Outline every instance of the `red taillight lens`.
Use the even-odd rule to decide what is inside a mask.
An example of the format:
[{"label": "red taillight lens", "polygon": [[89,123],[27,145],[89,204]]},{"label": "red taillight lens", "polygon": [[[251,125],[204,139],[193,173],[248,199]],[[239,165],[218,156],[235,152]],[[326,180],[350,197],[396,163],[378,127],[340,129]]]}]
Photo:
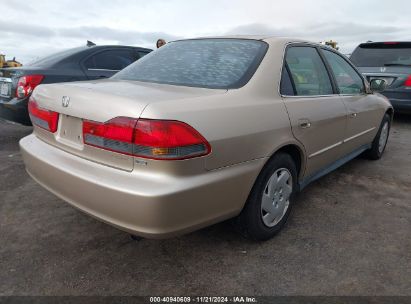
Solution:
[{"label": "red taillight lens", "polygon": [[134,155],[142,157],[157,159],[182,159],[206,155],[211,151],[209,143],[205,140],[203,136],[190,126],[182,122],[177,121],[157,120],[152,120],[140,119],[137,123],[135,132],[134,145]]},{"label": "red taillight lens", "polygon": [[59,114],[56,112],[47,110],[42,108],[38,106],[37,102],[32,98],[30,98],[28,105],[28,107],[30,118],[33,124],[53,133],[55,133],[57,130]]},{"label": "red taillight lens", "polygon": [[406,80],[405,79],[404,86],[407,87],[411,87],[411,76],[410,74]]},{"label": "red taillight lens", "polygon": [[100,123],[91,121],[83,121],[83,139],[85,144],[94,146],[108,150],[125,154],[132,155],[133,149],[133,144],[134,128],[138,120],[125,117],[118,117],[104,123]]},{"label": "red taillight lens", "polygon": [[24,98],[30,96],[30,95],[36,86],[37,86],[41,83],[45,76],[41,75],[27,75],[19,78],[17,87],[16,92],[16,96],[19,98]]},{"label": "red taillight lens", "polygon": [[206,155],[211,152],[211,148],[208,142],[194,129],[190,126],[184,123],[176,121],[161,120],[135,119],[124,117],[118,117],[103,123],[88,121],[83,121],[83,133],[84,143],[90,145],[116,152],[141,157],[155,159],[166,159],[171,160],[184,159]]}]

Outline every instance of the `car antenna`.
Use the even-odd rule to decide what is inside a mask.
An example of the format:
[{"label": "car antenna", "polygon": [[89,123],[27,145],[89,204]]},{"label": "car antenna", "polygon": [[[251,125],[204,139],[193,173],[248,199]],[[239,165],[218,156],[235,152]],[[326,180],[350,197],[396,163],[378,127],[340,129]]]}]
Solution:
[{"label": "car antenna", "polygon": [[87,45],[86,43],[87,47],[97,46],[96,45],[94,42],[87,40]]}]

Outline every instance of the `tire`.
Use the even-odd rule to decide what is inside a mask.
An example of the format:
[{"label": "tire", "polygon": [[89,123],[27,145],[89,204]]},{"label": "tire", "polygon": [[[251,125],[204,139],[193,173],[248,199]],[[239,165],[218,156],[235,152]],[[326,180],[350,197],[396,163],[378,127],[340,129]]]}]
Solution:
[{"label": "tire", "polygon": [[251,191],[245,206],[237,219],[237,223],[242,234],[246,238],[258,241],[264,241],[273,237],[282,229],[286,222],[291,211],[297,190],[297,171],[296,166],[291,156],[285,153],[278,153],[268,162],[260,173]]},{"label": "tire", "polygon": [[385,150],[388,139],[391,126],[391,117],[387,114],[385,114],[381,123],[377,134],[372,143],[372,145],[370,149],[366,151],[365,155],[369,159],[373,160],[377,160],[381,158]]}]

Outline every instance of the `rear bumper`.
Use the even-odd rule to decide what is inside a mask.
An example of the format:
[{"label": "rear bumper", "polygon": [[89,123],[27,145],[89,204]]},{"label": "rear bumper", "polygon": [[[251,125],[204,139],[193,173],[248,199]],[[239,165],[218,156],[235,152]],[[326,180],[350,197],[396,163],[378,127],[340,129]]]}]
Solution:
[{"label": "rear bumper", "polygon": [[15,98],[9,101],[2,101],[0,98],[0,117],[7,120],[19,123],[25,125],[32,125],[29,117],[27,104],[29,103],[27,98],[19,100]]},{"label": "rear bumper", "polygon": [[175,176],[155,173],[149,174],[136,171],[128,172],[92,162],[63,151],[43,142],[34,135],[29,135],[20,141],[21,150],[27,171],[33,179],[48,190],[77,208],[91,215],[96,218],[130,233],[150,238],[165,238],[192,231],[205,226],[227,219],[236,215],[241,211],[256,177],[264,164],[265,158],[213,171],[205,171],[201,175],[189,176]]}]

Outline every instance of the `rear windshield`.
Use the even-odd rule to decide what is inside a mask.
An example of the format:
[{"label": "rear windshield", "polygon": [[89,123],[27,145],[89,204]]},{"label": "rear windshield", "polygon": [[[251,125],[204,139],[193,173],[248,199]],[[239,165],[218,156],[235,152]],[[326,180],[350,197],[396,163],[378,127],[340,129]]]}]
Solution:
[{"label": "rear windshield", "polygon": [[411,66],[411,43],[373,43],[361,45],[354,51],[350,58],[350,59],[356,66],[361,67],[371,67],[396,66]]},{"label": "rear windshield", "polygon": [[170,43],[151,53],[113,76],[114,79],[131,80],[184,86],[223,89],[238,88],[246,84],[253,74],[264,56],[268,46],[265,42],[255,40],[237,39],[194,39],[174,42]]},{"label": "rear windshield", "polygon": [[74,48],[55,53],[39,59],[37,59],[27,64],[28,66],[43,67],[50,67],[70,56],[78,52],[87,48],[88,47],[77,47],[79,48]]}]

